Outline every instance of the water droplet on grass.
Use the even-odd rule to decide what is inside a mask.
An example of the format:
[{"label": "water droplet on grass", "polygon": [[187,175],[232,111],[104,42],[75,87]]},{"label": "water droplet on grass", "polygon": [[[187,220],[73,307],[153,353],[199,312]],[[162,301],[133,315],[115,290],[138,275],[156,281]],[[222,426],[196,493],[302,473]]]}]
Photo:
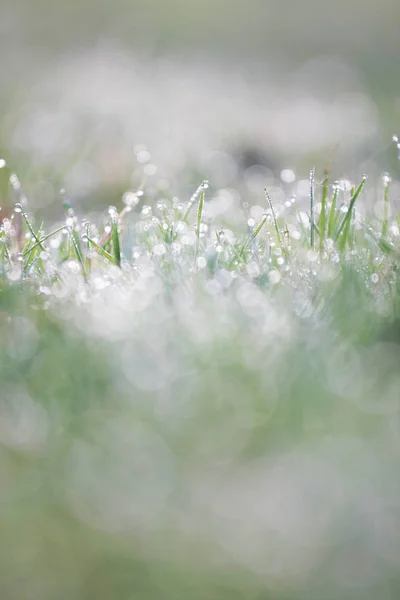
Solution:
[{"label": "water droplet on grass", "polygon": [[115,206],[109,206],[108,210],[108,214],[109,214],[113,222],[117,221],[118,219],[118,214],[117,210]]},{"label": "water droplet on grass", "polygon": [[130,207],[138,204],[140,200],[139,201],[139,197],[138,193],[131,192],[127,192],[123,195],[122,199],[123,203],[128,207]]},{"label": "water droplet on grass", "polygon": [[386,172],[383,176],[383,183],[386,188],[391,182],[391,178],[389,174],[387,173]]}]

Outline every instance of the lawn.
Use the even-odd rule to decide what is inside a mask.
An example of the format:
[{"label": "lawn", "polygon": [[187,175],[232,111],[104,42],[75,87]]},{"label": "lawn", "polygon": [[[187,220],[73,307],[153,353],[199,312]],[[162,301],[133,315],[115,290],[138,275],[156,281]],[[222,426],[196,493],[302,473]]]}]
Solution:
[{"label": "lawn", "polygon": [[17,176],[5,161],[0,163],[13,195],[13,209],[3,221],[0,232],[0,595],[3,600],[123,600],[216,599],[276,600],[397,599],[400,593],[400,481],[398,470],[400,422],[399,185],[387,175],[331,181],[329,162],[322,172],[312,170],[300,179],[287,169],[251,202],[232,188],[219,188],[204,180],[190,198],[176,197],[168,188],[155,190],[144,154],[138,157],[138,169],[143,171],[140,185],[126,190],[119,205],[87,216],[64,194],[49,219],[38,219]]}]

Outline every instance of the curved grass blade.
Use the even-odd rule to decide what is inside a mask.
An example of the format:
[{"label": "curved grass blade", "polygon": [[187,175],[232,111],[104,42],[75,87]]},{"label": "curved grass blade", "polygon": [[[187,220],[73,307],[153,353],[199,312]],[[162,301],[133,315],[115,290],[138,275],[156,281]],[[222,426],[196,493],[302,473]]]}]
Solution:
[{"label": "curved grass blade", "polygon": [[244,257],[243,256],[244,253],[249,244],[256,238],[265,224],[267,220],[267,215],[264,215],[262,219],[258,225],[251,233],[243,245],[240,252],[240,256]]},{"label": "curved grass blade", "polygon": [[80,248],[80,247],[77,243],[74,235],[74,231],[73,231],[69,228],[68,227],[68,231],[76,257],[80,265],[84,279],[87,284],[87,280],[88,281],[84,263],[82,254]]},{"label": "curved grass blade", "polygon": [[[365,184],[367,178],[364,176],[361,182],[358,187],[354,192],[351,197],[348,209],[339,227],[335,237],[335,241],[337,241],[340,235],[344,229],[348,222],[350,224],[351,216],[352,212],[356,201],[360,194]],[[343,235],[344,239],[343,242],[345,246],[347,235]],[[348,227],[346,227],[344,234],[348,233]]]},{"label": "curved grass blade", "polygon": [[115,258],[101,246],[95,242],[95,241],[88,237],[87,240],[97,251],[100,255],[109,260],[112,264],[116,265]]}]

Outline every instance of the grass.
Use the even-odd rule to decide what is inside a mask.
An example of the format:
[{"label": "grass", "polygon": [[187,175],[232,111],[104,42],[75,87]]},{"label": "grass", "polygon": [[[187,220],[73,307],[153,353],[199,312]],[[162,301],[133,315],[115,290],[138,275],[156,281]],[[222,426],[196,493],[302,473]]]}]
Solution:
[{"label": "grass", "polygon": [[[377,184],[363,178],[360,183],[330,182],[327,168],[321,178],[311,170],[309,198],[280,201],[266,189],[255,208],[234,206],[218,214],[218,193],[204,181],[187,203],[166,194],[154,200],[146,188],[129,192],[125,206],[88,221],[68,204],[63,218],[52,227],[35,221],[19,184],[14,212],[0,227],[0,525],[3,541],[0,545],[0,598],[81,599],[214,599],[397,598],[400,591],[398,568],[400,549],[396,525],[400,517],[398,463],[399,437],[399,220],[391,200],[388,176]],[[373,210],[375,197],[383,198],[383,214]]]}]

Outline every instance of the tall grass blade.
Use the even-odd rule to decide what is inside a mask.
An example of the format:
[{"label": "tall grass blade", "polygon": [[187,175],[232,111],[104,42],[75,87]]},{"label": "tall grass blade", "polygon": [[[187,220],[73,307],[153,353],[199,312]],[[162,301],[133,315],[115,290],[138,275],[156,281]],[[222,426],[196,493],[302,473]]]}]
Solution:
[{"label": "tall grass blade", "polygon": [[[361,182],[358,187],[354,192],[351,197],[348,209],[336,233],[335,237],[335,241],[337,241],[340,235],[344,229],[347,224],[351,221],[351,217],[355,203],[361,192],[365,184],[367,178],[364,176]],[[346,242],[346,235],[344,237],[344,246]],[[348,233],[348,229],[346,226],[345,234]]]},{"label": "tall grass blade", "polygon": [[315,236],[315,230],[314,207],[314,188],[315,174],[315,170],[311,168],[310,175],[310,244],[311,248],[314,248]]},{"label": "tall grass blade", "polygon": [[337,201],[339,190],[339,186],[335,185],[329,214],[328,223],[328,232],[327,236],[329,239],[333,239],[335,229],[336,215],[336,211]]},{"label": "tall grass blade", "polygon": [[271,198],[267,190],[268,189],[264,189],[264,192],[271,211],[272,216],[274,224],[275,232],[276,232],[277,240],[280,246],[282,243],[281,236],[276,217]]},{"label": "tall grass blade", "polygon": [[115,261],[115,263],[119,268],[121,265],[121,258],[120,239],[118,227],[118,215],[117,211],[114,206],[109,208],[109,213],[111,217],[111,233],[112,243]]},{"label": "tall grass blade", "polygon": [[323,250],[325,240],[326,228],[326,210],[329,188],[329,184],[328,175],[329,174],[325,173],[322,185],[321,210],[320,217],[318,222],[318,226],[320,243],[320,252],[324,251]]},{"label": "tall grass blade", "polygon": [[40,246],[41,247],[43,243],[44,242],[53,236],[62,231],[65,229],[65,225],[64,225],[50,233],[45,235],[38,240],[34,245],[30,247],[25,251],[23,252],[23,256],[29,255],[28,254],[35,249]]},{"label": "tall grass blade", "polygon": [[382,233],[382,237],[386,239],[388,231],[389,207],[389,197],[390,185],[391,181],[389,176],[385,175],[383,179],[384,184],[383,205],[383,212]]},{"label": "tall grass blade", "polygon": [[205,194],[205,190],[203,189],[200,194],[199,198],[199,202],[197,214],[197,225],[196,229],[197,241],[197,252],[199,248],[200,237],[200,233],[202,217],[204,205]]},{"label": "tall grass blade", "polygon": [[77,243],[74,235],[74,231],[71,230],[71,228],[68,228],[68,232],[71,240],[73,249],[77,259],[82,271],[83,277],[86,283],[88,281],[86,272],[83,258],[80,247]]}]

